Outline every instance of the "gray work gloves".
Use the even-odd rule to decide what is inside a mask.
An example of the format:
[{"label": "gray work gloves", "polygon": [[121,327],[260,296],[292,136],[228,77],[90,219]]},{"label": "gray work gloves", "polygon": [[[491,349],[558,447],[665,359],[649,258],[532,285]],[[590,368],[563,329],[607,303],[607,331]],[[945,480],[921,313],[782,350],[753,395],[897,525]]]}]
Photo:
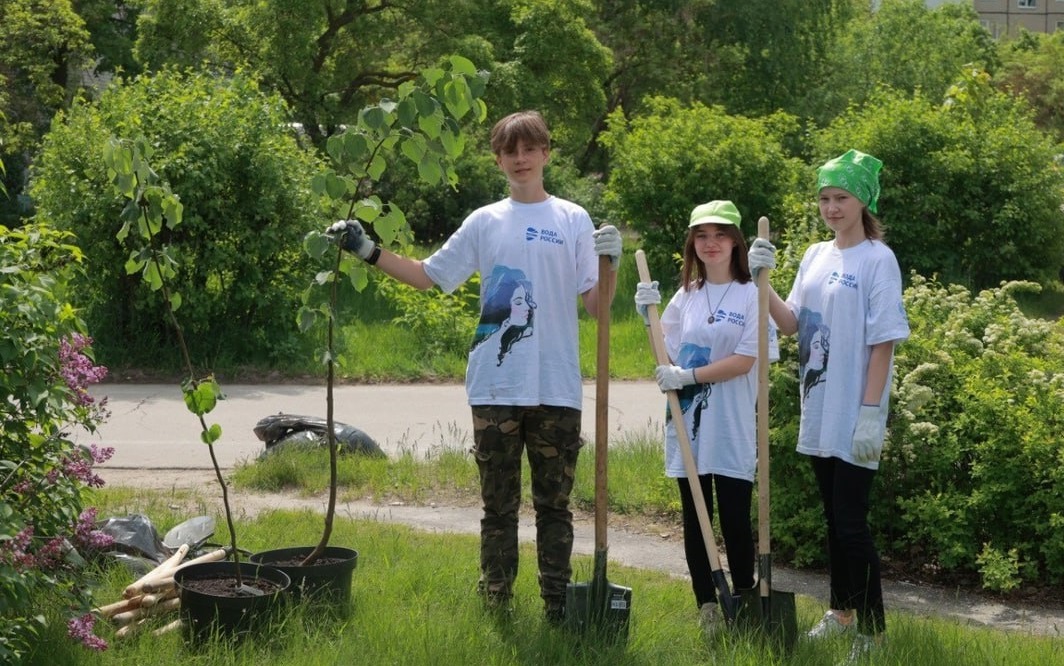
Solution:
[{"label": "gray work gloves", "polygon": [[860,463],[879,462],[883,446],[885,434],[885,424],[880,415],[880,407],[876,405],[861,405],[853,439],[852,454],[855,462]]},{"label": "gray work gloves", "polygon": [[684,368],[674,365],[661,365],[656,368],[655,376],[660,389],[663,392],[682,389],[683,387],[697,383],[694,374],[695,370],[692,368]]},{"label": "gray work gloves", "polygon": [[661,297],[658,285],[658,281],[650,282],[638,282],[634,300],[637,312],[640,314],[644,321],[646,326],[650,325],[648,310],[648,306],[652,304],[656,305],[661,303]]},{"label": "gray work gloves", "polygon": [[610,257],[611,269],[614,271],[618,270],[622,253],[622,239],[620,233],[616,227],[612,225],[605,224],[593,232],[594,248],[596,255]]},{"label": "gray work gloves", "polygon": [[758,238],[753,241],[748,252],[748,260],[750,269],[753,276],[756,277],[760,269],[765,268],[770,270],[775,268],[776,264],[775,259],[775,253],[776,249],[772,243],[762,238]]},{"label": "gray work gloves", "polygon": [[366,234],[361,224],[356,220],[340,220],[328,227],[327,231],[340,245],[343,249],[355,254],[365,261],[372,255],[376,245]]}]

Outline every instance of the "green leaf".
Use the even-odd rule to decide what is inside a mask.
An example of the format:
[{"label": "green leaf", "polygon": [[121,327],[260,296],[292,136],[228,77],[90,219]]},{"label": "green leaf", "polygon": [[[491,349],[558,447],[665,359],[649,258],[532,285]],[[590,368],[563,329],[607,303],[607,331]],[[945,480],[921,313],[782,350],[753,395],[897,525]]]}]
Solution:
[{"label": "green leaf", "polygon": [[353,261],[352,264],[346,272],[350,282],[354,289],[360,293],[365,289],[369,282],[369,272],[363,261],[355,265]]},{"label": "green leaf", "polygon": [[372,223],[381,215],[382,209],[382,204],[378,196],[372,196],[360,200],[356,205],[354,210],[354,214],[356,218],[362,221]]},{"label": "green leaf", "polygon": [[318,320],[318,316],[317,311],[311,308],[303,307],[297,313],[297,323],[301,333],[305,333],[313,328]]},{"label": "green leaf", "polygon": [[325,178],[325,184],[326,192],[331,199],[341,200],[348,190],[348,181],[344,178],[339,176],[332,171],[329,171]]},{"label": "green leaf", "polygon": [[220,439],[222,434],[222,430],[219,424],[213,424],[206,430],[201,432],[201,439],[205,444],[212,445]]},{"label": "green leaf", "polygon": [[418,115],[423,116],[431,115],[436,113],[438,104],[436,100],[421,90],[417,90],[413,92],[412,96]]},{"label": "green leaf", "polygon": [[473,100],[466,82],[462,79],[458,79],[447,82],[444,86],[444,102],[451,114],[456,118],[462,118],[471,110]]},{"label": "green leaf", "polygon": [[405,139],[401,146],[401,150],[404,155],[415,164],[420,162],[425,153],[425,140],[423,136],[419,134],[415,134]]},{"label": "green leaf", "polygon": [[439,113],[421,116],[418,121],[418,127],[430,138],[435,139],[439,137],[443,123],[443,118]]},{"label": "green leaf", "polygon": [[175,312],[179,310],[183,302],[181,295],[176,292],[172,292],[169,297],[171,311]]},{"label": "green leaf", "polygon": [[390,205],[386,214],[382,215],[374,224],[374,229],[384,244],[390,245],[396,242],[400,234],[407,226],[407,222],[404,214],[396,205]]},{"label": "green leaf", "polygon": [[452,132],[449,128],[444,128],[441,132],[439,138],[449,158],[458,158],[464,150],[464,135]]},{"label": "green leaf", "polygon": [[368,166],[367,170],[370,177],[375,180],[379,180],[381,176],[387,167],[387,162],[382,155],[378,154],[373,157],[372,161]]},{"label": "green leaf", "polygon": [[464,57],[459,55],[453,55],[449,58],[452,73],[456,75],[467,76],[477,76],[477,71],[475,66],[471,61]]},{"label": "green leaf", "polygon": [[149,262],[145,267],[143,278],[147,283],[152,291],[157,291],[163,286],[163,280],[159,270],[159,265],[155,262]]},{"label": "green leaf", "polygon": [[307,255],[315,259],[319,259],[325,255],[328,250],[335,246],[327,234],[315,230],[309,232],[304,236],[303,247]]},{"label": "green leaf", "polygon": [[360,162],[364,161],[370,152],[369,144],[366,137],[360,132],[349,129],[341,135],[343,138],[342,144],[343,149],[339,157],[335,158],[339,163]]},{"label": "green leaf", "polygon": [[181,224],[183,213],[183,204],[178,200],[176,196],[172,195],[163,201],[163,214],[167,222],[167,227],[173,229]]},{"label": "green leaf", "polygon": [[426,182],[432,185],[439,184],[443,173],[438,160],[427,154],[418,164],[418,172],[420,177]]},{"label": "green leaf", "polygon": [[388,122],[388,114],[379,105],[366,108],[360,114],[360,120],[368,127],[375,130],[379,130],[386,127]]},{"label": "green leaf", "polygon": [[415,121],[417,114],[417,107],[413,100],[406,98],[401,101],[398,105],[396,114],[400,125],[403,127],[412,127]]},{"label": "green leaf", "polygon": [[219,385],[212,377],[211,379],[199,381],[190,380],[185,382],[182,386],[183,395],[186,406],[192,413],[198,416],[202,416],[213,410],[216,406],[218,401],[224,398]]},{"label": "green leaf", "polygon": [[137,259],[135,253],[124,263],[125,270],[127,275],[132,275],[140,272],[143,267],[143,262]]},{"label": "green leaf", "polygon": [[322,196],[327,195],[327,174],[334,173],[330,170],[325,173],[318,173],[313,175],[310,182],[311,190],[315,195]]}]

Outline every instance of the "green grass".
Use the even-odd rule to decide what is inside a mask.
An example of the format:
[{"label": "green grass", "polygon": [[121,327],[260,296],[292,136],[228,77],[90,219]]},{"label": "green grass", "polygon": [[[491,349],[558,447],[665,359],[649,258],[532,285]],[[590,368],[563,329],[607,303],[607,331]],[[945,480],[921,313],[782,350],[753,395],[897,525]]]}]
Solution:
[{"label": "green grass", "polygon": [[[382,503],[393,501],[420,504],[444,498],[466,504],[479,503],[479,477],[475,462],[465,449],[451,440],[440,444],[425,455],[407,449],[387,460],[355,456],[341,456],[338,461],[338,481],[341,499],[369,498]],[[679,515],[679,501],[675,481],[664,476],[662,470],[660,434],[649,430],[620,433],[610,445],[609,512],[675,520]],[[252,464],[241,465],[232,472],[234,485],[267,492],[292,491],[308,495],[321,494],[329,485],[328,459],[322,450],[308,447],[286,447]],[[572,498],[575,508],[591,512],[594,507],[594,454],[588,450],[579,457]],[[529,467],[523,465],[525,500],[530,501]]]},{"label": "green grass", "polygon": [[[573,636],[544,622],[536,581],[534,545],[523,545],[512,615],[501,617],[483,610],[475,591],[479,546],[476,536],[433,534],[393,524],[339,518],[332,542],[357,549],[361,554],[354,574],[351,606],[337,618],[303,605],[293,606],[257,640],[188,647],[178,633],[154,637],[146,630],[126,640],[113,640],[110,625],[98,624],[98,633],[112,644],[105,653],[92,653],[76,647],[62,636],[59,622],[31,664],[94,666],[162,664],[208,664],[306,666],[341,664],[590,664],[677,665],[714,663],[759,666],[779,664],[808,665],[830,664],[846,655],[845,639],[819,643],[799,642],[792,654],[778,654],[755,638],[727,632],[708,642],[701,636],[688,582],[662,573],[609,565],[608,580],[633,589],[628,643],[612,647],[590,635]],[[1050,664],[1064,659],[1064,645],[1060,641],[963,626],[950,622],[888,612],[889,641],[871,664]],[[243,544],[253,550],[315,541],[319,527],[317,517],[303,512],[275,511],[238,523]],[[104,572],[97,593],[101,602],[117,599],[132,576],[118,566]],[[128,491],[103,489],[97,498],[105,514],[130,507]],[[808,598],[798,598],[798,627],[810,627],[825,609]],[[574,557],[574,583],[591,581],[591,557]],[[166,496],[149,508],[166,511]],[[149,628],[162,625],[173,616],[157,619]],[[217,537],[227,539],[223,525]]]}]

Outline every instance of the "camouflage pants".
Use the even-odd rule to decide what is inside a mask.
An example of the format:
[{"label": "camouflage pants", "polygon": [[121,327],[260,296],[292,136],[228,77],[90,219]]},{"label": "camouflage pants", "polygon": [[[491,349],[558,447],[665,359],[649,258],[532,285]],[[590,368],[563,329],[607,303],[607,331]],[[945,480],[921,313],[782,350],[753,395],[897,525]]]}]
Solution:
[{"label": "camouflage pants", "polygon": [[481,524],[481,592],[497,597],[509,598],[518,567],[518,513],[521,501],[522,451],[526,447],[531,472],[532,500],[535,513],[540,594],[548,604],[562,602],[572,574],[570,561],[573,545],[573,527],[569,501],[580,446],[581,410],[552,406],[523,407],[490,405],[473,407],[474,441],[473,453],[479,468],[483,509]]}]

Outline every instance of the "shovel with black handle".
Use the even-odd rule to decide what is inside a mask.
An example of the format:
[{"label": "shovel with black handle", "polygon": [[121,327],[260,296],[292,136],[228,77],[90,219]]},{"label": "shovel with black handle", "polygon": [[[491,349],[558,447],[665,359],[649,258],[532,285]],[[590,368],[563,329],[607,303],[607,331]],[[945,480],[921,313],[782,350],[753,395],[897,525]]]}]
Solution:
[{"label": "shovel with black handle", "polygon": [[[705,499],[701,487],[698,474],[677,391],[667,391],[668,403],[683,459],[688,480],[711,568],[711,576],[717,592],[718,602],[724,618],[730,624],[734,623],[739,611],[738,600],[732,593],[723,570]],[[657,365],[664,365],[672,363],[667,353],[656,305],[649,305],[648,309],[650,341]],[[640,282],[652,282],[645,255],[641,249],[635,254]]]},{"label": "shovel with black handle", "polygon": [[[787,649],[792,648],[797,637],[796,605],[794,593],[775,590],[772,586],[772,562],[770,534],[769,395],[769,269],[761,268],[756,279],[758,290],[758,389],[757,412],[758,468],[758,562],[762,625],[767,635],[779,645]],[[769,219],[763,216],[758,222],[758,237],[769,239]]]},{"label": "shovel with black handle", "polygon": [[631,588],[613,584],[607,580],[607,475],[610,300],[609,293],[610,268],[609,257],[602,256],[599,265],[597,325],[595,462],[595,519],[594,532],[595,544],[593,577],[591,583],[571,583],[567,586],[564,621],[565,627],[578,632],[595,632],[606,642],[627,642],[632,595]]}]

